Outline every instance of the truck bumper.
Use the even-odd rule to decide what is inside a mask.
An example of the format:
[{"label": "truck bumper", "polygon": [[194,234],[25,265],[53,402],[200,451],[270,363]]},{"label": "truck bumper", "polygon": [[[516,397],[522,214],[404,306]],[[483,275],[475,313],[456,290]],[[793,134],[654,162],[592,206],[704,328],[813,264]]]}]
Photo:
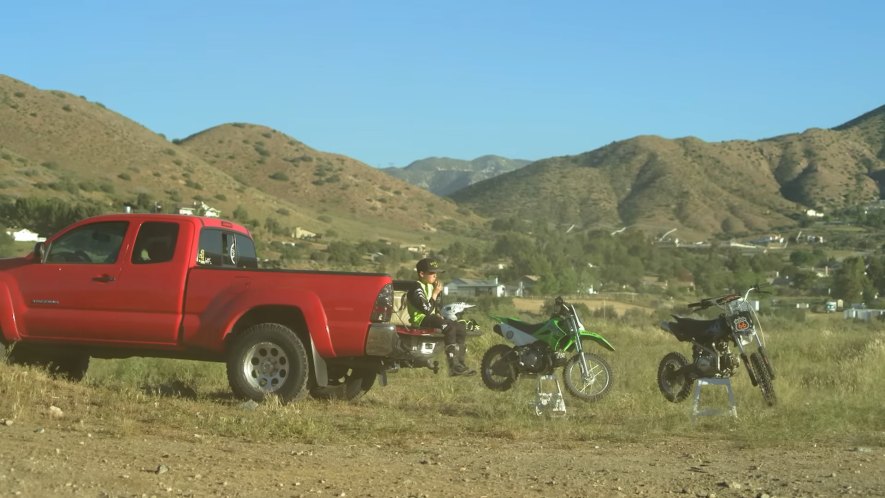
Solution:
[{"label": "truck bumper", "polygon": [[372,323],[368,330],[365,350],[366,356],[378,356],[387,357],[392,355],[396,347],[398,340],[394,324],[389,323]]}]

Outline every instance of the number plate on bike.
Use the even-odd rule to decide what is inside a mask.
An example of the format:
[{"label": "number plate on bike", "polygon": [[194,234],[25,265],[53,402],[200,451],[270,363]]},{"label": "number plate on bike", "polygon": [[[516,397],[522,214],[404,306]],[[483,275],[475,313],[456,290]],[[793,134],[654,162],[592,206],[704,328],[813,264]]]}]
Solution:
[{"label": "number plate on bike", "polygon": [[751,316],[747,313],[739,313],[733,317],[733,324],[734,330],[739,333],[748,334],[752,332],[754,327],[753,321]]}]

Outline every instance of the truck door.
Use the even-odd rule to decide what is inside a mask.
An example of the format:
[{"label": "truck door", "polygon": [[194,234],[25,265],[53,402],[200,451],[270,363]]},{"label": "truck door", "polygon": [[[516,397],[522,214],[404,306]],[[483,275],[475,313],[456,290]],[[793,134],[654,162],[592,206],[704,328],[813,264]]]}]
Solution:
[{"label": "truck door", "polygon": [[128,264],[124,264],[117,283],[116,296],[120,310],[124,313],[125,322],[119,324],[116,336],[128,342],[159,344],[176,344],[178,335],[178,329],[181,322],[186,278],[186,266],[190,225],[172,221],[145,221],[138,227]]},{"label": "truck door", "polygon": [[125,221],[104,221],[78,226],[52,242],[42,263],[22,267],[19,283],[26,309],[21,318],[23,334],[30,337],[80,340],[102,340],[112,333],[119,318],[119,301],[116,297],[117,289],[117,279],[120,273],[120,252],[124,245],[129,223]]},{"label": "truck door", "polygon": [[178,221],[146,221],[131,227],[128,221],[88,223],[63,235],[50,245],[44,263],[31,265],[23,269],[26,273],[21,280],[23,296],[29,307],[25,317],[24,333],[29,337],[111,344],[175,344],[180,323],[186,273],[184,266],[187,238]]}]

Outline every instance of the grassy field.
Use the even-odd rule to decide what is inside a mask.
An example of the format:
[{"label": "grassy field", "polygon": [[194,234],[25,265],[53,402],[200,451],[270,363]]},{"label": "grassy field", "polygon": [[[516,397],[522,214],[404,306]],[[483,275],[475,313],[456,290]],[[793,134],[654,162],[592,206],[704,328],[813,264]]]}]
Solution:
[{"label": "grassy field", "polygon": [[[618,350],[613,353],[591,348],[606,357],[614,369],[615,385],[607,398],[590,406],[566,395],[568,414],[565,418],[536,417],[533,410],[535,379],[522,378],[511,392],[497,393],[484,387],[479,377],[454,378],[424,370],[404,370],[389,375],[389,386],[376,385],[359,403],[323,402],[310,399],[287,405],[271,402],[256,406],[231,397],[222,364],[152,359],[94,360],[84,383],[74,384],[49,378],[44,371],[0,364],[0,419],[41,419],[51,404],[57,406],[85,432],[118,434],[201,435],[263,440],[286,438],[316,443],[420,441],[425,438],[480,437],[514,440],[611,441],[635,442],[666,435],[712,437],[746,445],[815,441],[885,445],[885,413],[881,380],[885,378],[885,331],[880,324],[855,323],[831,316],[819,316],[799,322],[763,316],[767,346],[778,376],[775,385],[780,404],[769,409],[742,369],[733,382],[737,400],[738,418],[708,417],[693,426],[689,417],[690,403],[675,404],[665,401],[655,385],[658,360],[669,351],[690,352],[689,348],[649,323],[631,323],[621,320],[585,320],[585,325],[609,339]],[[480,318],[485,334],[470,341],[470,362],[476,367],[484,350],[498,341],[488,320]],[[724,398],[704,394],[709,402],[724,402]]]}]

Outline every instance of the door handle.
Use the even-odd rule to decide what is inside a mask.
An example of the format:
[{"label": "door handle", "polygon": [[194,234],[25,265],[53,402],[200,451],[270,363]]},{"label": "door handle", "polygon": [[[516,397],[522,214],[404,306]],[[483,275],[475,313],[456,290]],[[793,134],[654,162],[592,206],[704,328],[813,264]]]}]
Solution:
[{"label": "door handle", "polygon": [[115,281],[115,277],[112,276],[107,274],[102,274],[104,275],[98,276],[93,278],[94,281],[103,282],[111,282]]}]

